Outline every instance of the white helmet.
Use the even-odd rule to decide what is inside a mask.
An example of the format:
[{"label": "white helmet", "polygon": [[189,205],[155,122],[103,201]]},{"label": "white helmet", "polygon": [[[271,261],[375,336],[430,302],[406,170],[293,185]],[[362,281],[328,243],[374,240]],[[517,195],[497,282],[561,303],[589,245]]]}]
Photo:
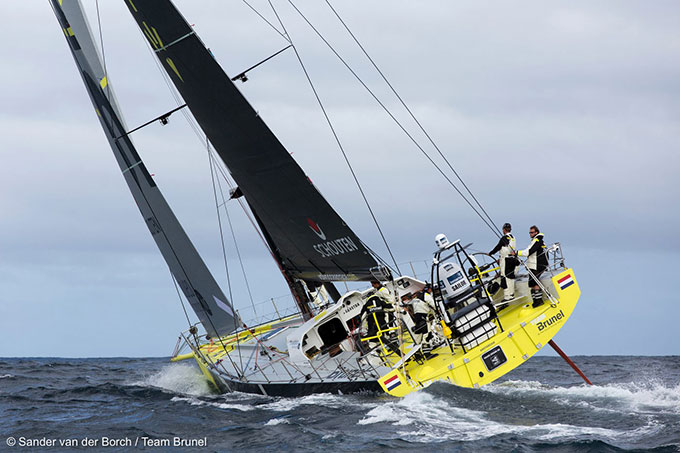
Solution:
[{"label": "white helmet", "polygon": [[435,242],[437,246],[441,249],[447,248],[445,247],[450,244],[447,238],[444,234],[440,233],[435,236]]}]

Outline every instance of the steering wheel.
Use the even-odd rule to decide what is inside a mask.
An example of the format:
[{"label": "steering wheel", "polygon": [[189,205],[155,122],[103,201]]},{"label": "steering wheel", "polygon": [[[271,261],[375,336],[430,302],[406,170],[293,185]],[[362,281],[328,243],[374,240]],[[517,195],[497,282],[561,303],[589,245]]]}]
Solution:
[{"label": "steering wheel", "polygon": [[500,267],[496,261],[494,257],[486,253],[479,252],[471,254],[471,255],[477,263],[477,265],[482,273],[483,282],[486,282],[494,280],[500,276]]}]

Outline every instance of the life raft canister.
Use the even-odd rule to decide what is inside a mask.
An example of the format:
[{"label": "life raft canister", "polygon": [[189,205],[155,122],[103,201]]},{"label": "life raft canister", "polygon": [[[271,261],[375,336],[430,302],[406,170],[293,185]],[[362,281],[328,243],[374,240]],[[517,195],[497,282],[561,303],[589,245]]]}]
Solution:
[{"label": "life raft canister", "polygon": [[445,300],[454,298],[458,295],[463,293],[469,289],[471,285],[465,276],[461,267],[457,263],[449,262],[440,267],[439,274],[440,279],[438,285]]}]

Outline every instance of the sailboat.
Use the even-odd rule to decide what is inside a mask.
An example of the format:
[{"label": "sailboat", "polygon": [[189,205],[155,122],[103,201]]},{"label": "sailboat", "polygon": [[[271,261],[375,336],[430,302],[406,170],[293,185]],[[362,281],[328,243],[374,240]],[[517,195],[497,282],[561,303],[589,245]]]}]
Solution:
[{"label": "sailboat", "polygon": [[[99,51],[79,0],[50,0],[101,125],[136,204],[173,277],[200,322],[181,334],[172,361],[193,359],[214,388],[222,392],[234,391],[291,396],[323,392],[384,391],[399,398],[442,380],[462,387],[478,387],[492,382],[528,360],[554,337],[570,316],[581,294],[573,269],[566,267],[559,243],[545,248],[550,264],[539,280],[545,304],[533,307],[527,282],[530,270],[518,276],[515,298],[507,304],[498,288],[499,268],[487,255],[471,253],[461,242],[438,237],[428,280],[420,280],[414,275],[400,275],[375,254],[354,232],[327,201],[227,75],[187,21],[169,0],[125,0],[129,11],[185,104],[155,119],[162,122],[175,111],[187,107],[235,182],[229,200],[244,201],[296,302],[297,313],[250,326],[244,322],[211,273],[170,208],[131,140],[132,131],[125,124]],[[401,303],[416,298],[427,305],[427,314],[416,323],[413,311]],[[366,282],[366,287],[339,293],[336,282]]]}]

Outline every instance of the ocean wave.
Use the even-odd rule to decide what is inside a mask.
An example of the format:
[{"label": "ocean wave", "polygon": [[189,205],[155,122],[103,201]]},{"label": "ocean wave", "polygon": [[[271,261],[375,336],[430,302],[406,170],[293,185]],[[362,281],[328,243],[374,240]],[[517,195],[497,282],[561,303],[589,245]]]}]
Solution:
[{"label": "ocean wave", "polygon": [[400,430],[396,432],[405,440],[421,442],[437,441],[457,439],[464,441],[481,439],[508,432],[515,431],[514,427],[493,422],[486,419],[483,412],[452,406],[444,399],[422,392],[407,395],[405,398],[381,404],[368,411],[365,417],[358,421],[358,425],[368,425],[384,423],[394,426],[410,426],[411,430]]},{"label": "ocean wave", "polygon": [[165,400],[168,398],[161,389],[152,388],[106,382],[101,384],[94,384],[58,389],[41,386],[37,387],[30,387],[25,390],[33,399],[47,401],[52,400],[62,402],[67,402],[90,401],[108,397],[124,397],[145,400]]},{"label": "ocean wave", "polygon": [[634,414],[680,414],[680,384],[670,386],[656,380],[652,380],[645,382],[615,383],[589,386],[583,385],[568,387],[550,386],[533,381],[509,381],[499,384],[494,384],[486,386],[481,390],[493,393],[513,396],[532,395],[546,396],[563,405],[579,405],[602,411],[615,412],[626,412]]},{"label": "ocean wave", "polygon": [[320,393],[300,397],[290,398],[282,398],[270,403],[260,405],[259,408],[267,409],[279,412],[285,412],[292,411],[298,407],[307,405],[316,406],[322,406],[327,408],[336,409],[346,407],[349,405],[366,406],[358,402],[350,396],[327,393]]},{"label": "ocean wave", "polygon": [[290,422],[288,419],[281,417],[277,418],[273,418],[268,421],[263,425],[266,426],[273,426],[281,424],[290,424]]},{"label": "ocean wave", "polygon": [[221,409],[233,410],[237,410],[245,412],[248,411],[252,411],[255,407],[250,405],[213,401],[207,401],[194,397],[173,397],[170,401],[177,402],[184,402],[194,406],[208,406],[215,407]]},{"label": "ocean wave", "polygon": [[14,378],[14,375],[8,374],[3,374],[5,375],[0,375],[0,379]]},{"label": "ocean wave", "polygon": [[358,423],[359,425],[388,424],[395,427],[397,436],[403,440],[422,443],[448,441],[477,441],[501,435],[517,435],[538,440],[551,441],[565,441],[587,437],[592,437],[613,442],[624,437],[633,439],[648,435],[658,429],[657,425],[651,423],[634,430],[620,430],[607,428],[559,423],[518,424],[504,423],[490,419],[489,414],[483,411],[451,406],[447,399],[420,392],[409,395],[402,399],[379,405],[370,410]]}]

